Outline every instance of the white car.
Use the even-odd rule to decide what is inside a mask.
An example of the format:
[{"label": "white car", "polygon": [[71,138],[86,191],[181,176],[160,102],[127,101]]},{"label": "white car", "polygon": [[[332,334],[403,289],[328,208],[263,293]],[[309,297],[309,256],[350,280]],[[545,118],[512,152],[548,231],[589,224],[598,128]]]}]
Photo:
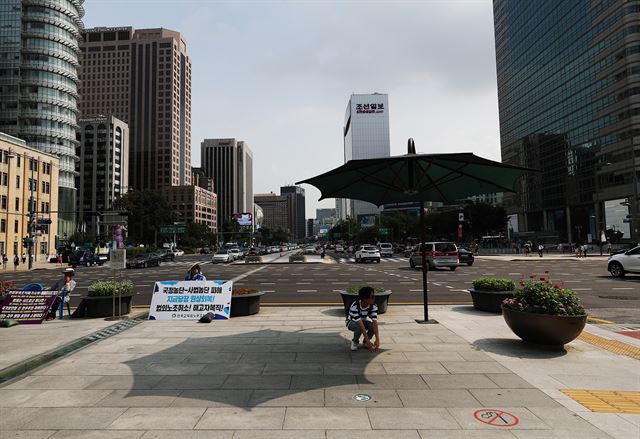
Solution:
[{"label": "white car", "polygon": [[217,252],[216,252],[212,258],[212,263],[224,263],[233,262],[234,258],[231,252],[227,250],[221,250]]},{"label": "white car", "polygon": [[388,243],[379,243],[378,246],[381,256],[386,256],[393,257],[393,248],[392,244]]},{"label": "white car", "polygon": [[369,260],[374,261],[380,264],[380,257],[381,259],[380,253],[377,247],[370,245],[363,245],[358,248],[355,254],[355,263],[363,262]]},{"label": "white car", "polygon": [[304,254],[316,255],[316,250],[314,246],[309,246],[304,249]]},{"label": "white car", "polygon": [[235,260],[241,259],[243,257],[243,253],[242,252],[239,248],[235,247],[236,248],[230,248],[228,251],[230,252],[234,259]]},{"label": "white car", "polygon": [[344,247],[342,245],[338,244],[335,247],[335,252],[338,253],[344,253]]},{"label": "white car", "polygon": [[613,277],[622,277],[627,273],[640,273],[640,246],[639,246],[625,252],[622,252],[609,256],[608,261],[608,270]]},{"label": "white car", "polygon": [[180,249],[176,249],[173,251],[175,256],[182,256],[184,255],[184,251]]}]

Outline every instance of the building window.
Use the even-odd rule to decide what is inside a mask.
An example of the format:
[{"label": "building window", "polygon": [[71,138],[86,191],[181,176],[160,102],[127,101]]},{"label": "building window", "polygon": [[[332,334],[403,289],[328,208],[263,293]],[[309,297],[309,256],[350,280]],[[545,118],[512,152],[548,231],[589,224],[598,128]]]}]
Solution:
[{"label": "building window", "polygon": [[6,221],[5,219],[1,219],[0,222],[0,233],[5,233],[6,231]]},{"label": "building window", "polygon": [[7,196],[2,195],[1,197],[0,195],[0,209],[7,209]]},{"label": "building window", "polygon": [[8,174],[4,172],[3,172],[1,173],[0,174],[0,184],[3,186],[8,186]]},{"label": "building window", "polygon": [[21,198],[17,197],[15,199],[15,210],[16,212],[20,212],[20,199]]},{"label": "building window", "polygon": [[20,177],[18,174],[16,177],[16,188],[20,188]]},{"label": "building window", "polygon": [[19,222],[20,221],[16,220],[14,222],[14,233],[18,233],[19,231]]}]

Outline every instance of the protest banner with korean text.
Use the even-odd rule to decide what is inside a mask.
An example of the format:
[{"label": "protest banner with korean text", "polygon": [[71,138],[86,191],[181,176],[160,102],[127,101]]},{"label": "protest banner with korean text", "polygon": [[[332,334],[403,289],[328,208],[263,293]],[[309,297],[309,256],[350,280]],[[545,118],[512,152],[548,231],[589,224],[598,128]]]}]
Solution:
[{"label": "protest banner with korean text", "polygon": [[0,320],[9,319],[18,321],[21,324],[40,324],[47,315],[55,299],[60,291],[29,291],[15,290],[9,291],[0,304]]},{"label": "protest banner with korean text", "polygon": [[214,320],[226,320],[230,318],[232,287],[232,281],[213,280],[215,281],[161,281],[155,283],[149,315],[149,320],[196,320],[208,313],[214,313]]}]

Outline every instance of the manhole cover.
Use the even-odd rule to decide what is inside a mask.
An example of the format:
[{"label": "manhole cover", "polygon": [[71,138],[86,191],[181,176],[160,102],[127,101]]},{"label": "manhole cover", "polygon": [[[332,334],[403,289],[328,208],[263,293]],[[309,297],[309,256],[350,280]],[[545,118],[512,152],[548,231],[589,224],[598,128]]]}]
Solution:
[{"label": "manhole cover", "polygon": [[353,400],[357,401],[362,402],[368,401],[372,399],[370,395],[364,394],[357,394],[353,396]]},{"label": "manhole cover", "polygon": [[605,296],[598,296],[599,298],[615,300],[638,300],[638,298],[634,297],[624,296],[609,295]]}]

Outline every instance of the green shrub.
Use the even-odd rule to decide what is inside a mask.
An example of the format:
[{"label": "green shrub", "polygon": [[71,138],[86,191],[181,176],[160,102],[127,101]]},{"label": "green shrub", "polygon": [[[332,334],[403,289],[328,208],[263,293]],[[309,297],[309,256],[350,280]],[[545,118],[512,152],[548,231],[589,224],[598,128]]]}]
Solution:
[{"label": "green shrub", "polygon": [[124,296],[133,294],[134,286],[132,282],[128,280],[107,280],[96,282],[89,286],[88,291],[88,297],[101,297]]},{"label": "green shrub", "polygon": [[305,255],[301,254],[295,254],[289,256],[289,262],[306,262],[306,258]]},{"label": "green shrub", "polygon": [[499,278],[484,277],[473,281],[473,288],[477,291],[493,291],[497,292],[508,291],[513,291],[515,288],[515,282],[509,279]]},{"label": "green shrub", "polygon": [[[354,285],[347,287],[345,290],[346,292],[354,294],[358,294],[359,290],[368,285]],[[387,291],[387,289],[382,287],[377,286],[372,288],[374,288],[374,293],[381,293]]]},{"label": "green shrub", "polygon": [[502,302],[505,308],[517,311],[551,315],[570,316],[584,316],[586,313],[574,291],[564,288],[559,285],[553,285],[550,280],[531,280],[521,282],[521,287],[515,293],[513,299],[507,299]]}]

